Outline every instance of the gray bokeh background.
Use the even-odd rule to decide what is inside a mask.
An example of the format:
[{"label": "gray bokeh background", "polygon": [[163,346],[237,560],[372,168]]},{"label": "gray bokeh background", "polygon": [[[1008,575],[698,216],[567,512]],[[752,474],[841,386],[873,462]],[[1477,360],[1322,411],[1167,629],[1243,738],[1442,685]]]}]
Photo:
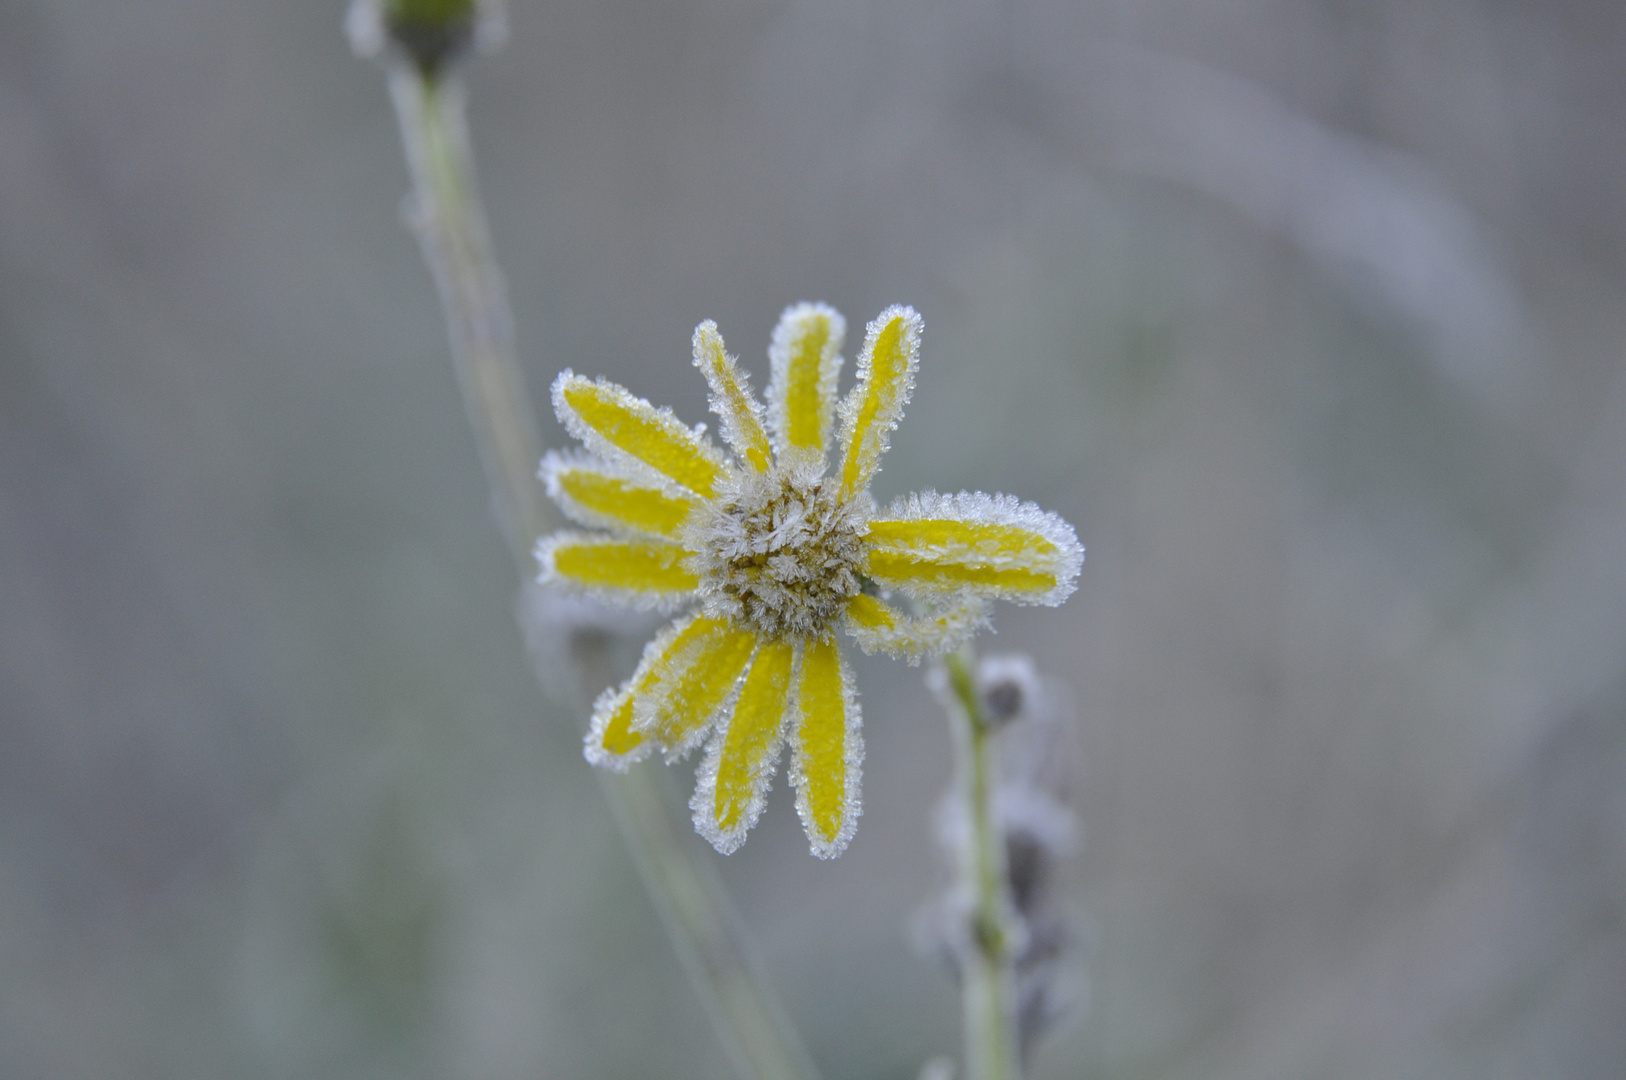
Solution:
[{"label": "gray bokeh background", "polygon": [[[1626,7],[1582,0],[1271,0],[1050,3],[520,3],[507,47],[472,70],[475,138],[535,403],[561,367],[612,377],[698,422],[705,398],[686,351],[694,323],[713,317],[762,382],[768,333],[785,303],[824,298],[858,326],[892,301],[915,304],[927,321],[920,384],[876,489],[1010,490],[1067,516],[1090,551],[1078,592],[1061,610],[1004,608],[988,648],[1025,650],[1073,689],[1085,766],[1077,802],[1087,839],[1066,886],[1088,946],[1091,1009],[1040,1049],[1037,1078],[1607,1077],[1626,1061],[1626,70]],[[4,0],[0,36],[0,1072],[9,1077],[701,1077],[727,1069],[615,835],[568,714],[533,688],[513,620],[511,577],[452,376],[431,283],[397,214],[406,181],[379,71],[347,54],[338,5],[189,0]],[[958,1040],[950,980],[909,945],[909,915],[938,882],[927,817],[949,764],[943,724],[915,669],[860,662],[868,744],[863,825],[839,862],[809,859],[782,782],[750,843],[722,865],[772,976],[827,1077],[905,1078]]]}]

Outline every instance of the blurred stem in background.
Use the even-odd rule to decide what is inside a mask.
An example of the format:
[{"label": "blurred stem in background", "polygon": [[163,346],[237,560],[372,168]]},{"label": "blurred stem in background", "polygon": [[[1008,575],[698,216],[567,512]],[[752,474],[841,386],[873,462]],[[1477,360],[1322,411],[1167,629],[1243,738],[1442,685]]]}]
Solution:
[{"label": "blurred stem in background", "polygon": [[428,76],[414,64],[389,63],[388,80],[414,185],[408,216],[441,295],[454,365],[491,489],[494,513],[522,579],[534,576],[532,549],[538,536],[558,526],[535,476],[543,448],[515,352],[511,315],[475,183],[465,117],[466,96],[458,78],[446,73]]},{"label": "blurred stem in background", "polygon": [[[513,345],[512,319],[477,188],[466,118],[466,95],[453,63],[490,27],[500,23],[500,9],[471,0],[357,0],[347,21],[357,51],[383,57],[413,185],[409,219],[442,298],[454,363],[492,493],[494,512],[523,584],[534,576],[532,549],[537,538],[558,525],[535,477],[543,449]],[[816,1070],[759,971],[740,921],[711,862],[688,831],[658,773],[645,769],[618,775],[595,770],[653,902],[736,1068],[746,1080],[816,1080]]]},{"label": "blurred stem in background", "polygon": [[943,658],[947,687],[945,706],[953,732],[958,796],[965,808],[965,827],[959,832],[956,856],[960,892],[970,901],[968,937],[960,962],[966,1080],[1017,1080],[1021,1077],[1015,968],[1023,927],[1015,912],[1006,863],[1006,836],[996,813],[995,725],[986,714],[977,685],[975,658],[969,645]]}]

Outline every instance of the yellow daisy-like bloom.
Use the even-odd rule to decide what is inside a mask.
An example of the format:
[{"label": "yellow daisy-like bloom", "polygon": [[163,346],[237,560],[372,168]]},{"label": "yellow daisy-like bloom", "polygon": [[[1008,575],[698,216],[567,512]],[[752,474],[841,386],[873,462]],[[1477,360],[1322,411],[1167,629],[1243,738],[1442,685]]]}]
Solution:
[{"label": "yellow daisy-like bloom", "polygon": [[[918,659],[959,645],[985,623],[988,598],[1056,605],[1072,592],[1084,553],[1070,524],[1008,495],[918,493],[878,511],[867,489],[914,385],[922,322],[912,307],[891,306],[868,326],[853,390],[836,403],[845,320],[825,304],[798,304],[786,310],[772,337],[766,411],[710,321],[696,328],[692,346],[732,458],[703,434],[617,385],[563,371],[551,388],[556,415],[589,452],[550,453],[541,464],[549,494],[573,520],[608,531],[556,533],[539,542],[540,579],[646,607],[687,610],[648,645],[633,676],[597,700],[584,752],[593,764],[621,770],[658,748],[673,761],[712,736],[691,804],[697,830],[725,855],[738,847],[758,817],[788,731],[797,807],[814,854],[828,859],[845,850],[860,811],[861,723],[853,680],[834,633],[839,626],[864,650]],[[843,457],[835,474],[827,474],[826,448],[835,428]],[[915,600],[915,614],[888,603],[891,590]]]}]

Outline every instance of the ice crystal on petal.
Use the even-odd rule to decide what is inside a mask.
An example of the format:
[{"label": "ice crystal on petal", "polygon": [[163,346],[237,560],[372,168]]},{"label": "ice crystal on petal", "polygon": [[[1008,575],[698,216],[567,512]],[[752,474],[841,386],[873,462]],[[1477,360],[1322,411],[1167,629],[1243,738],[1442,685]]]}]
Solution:
[{"label": "ice crystal on petal", "polygon": [[710,748],[698,772],[695,792],[690,804],[697,830],[725,855],[738,848],[762,811],[784,738],[786,714],[791,702],[799,650],[789,642],[770,643],[760,649],[740,690],[731,721],[713,737]]},{"label": "ice crystal on petal", "polygon": [[[796,807],[814,856],[829,859],[841,854],[851,841],[862,808],[859,779],[864,755],[861,715],[851,670],[832,641],[810,643],[804,648],[802,671],[795,700],[795,729],[790,778],[796,790]],[[810,665],[823,654],[834,659],[835,674]]]},{"label": "ice crystal on petal", "polygon": [[717,479],[729,470],[727,460],[703,435],[704,427],[691,428],[681,422],[668,408],[658,408],[608,380],[587,380],[566,369],[553,382],[552,396],[556,414],[567,430],[590,450],[609,461],[616,462],[656,484],[677,485],[703,497],[709,497]]},{"label": "ice crystal on petal", "polygon": [[771,369],[768,420],[774,435],[774,450],[782,456],[799,455],[823,461],[830,435],[846,322],[841,315],[825,304],[803,303],[787,307],[774,331],[769,351]]},{"label": "ice crystal on petal", "polygon": [[839,406],[842,423],[841,442],[845,448],[840,484],[844,495],[865,489],[879,466],[879,459],[890,446],[890,435],[912,393],[918,358],[922,321],[913,308],[894,304],[867,326],[866,339],[857,364],[858,382]]},{"label": "ice crystal on petal", "polygon": [[871,547],[873,577],[928,597],[954,596],[969,592],[1025,604],[1057,605],[1073,592],[1085,553],[1071,525],[1056,515],[1009,495],[972,492],[944,495],[929,490],[900,498],[875,515]]},{"label": "ice crystal on petal", "polygon": [[610,602],[628,605],[643,610],[675,611],[685,604],[696,586],[694,575],[684,566],[689,553],[677,544],[607,533],[559,532],[539,540],[535,553],[540,569],[538,582],[568,586]]},{"label": "ice crystal on petal", "polygon": [[671,538],[677,535],[696,507],[696,500],[676,486],[609,464],[601,458],[586,453],[550,451],[544,455],[539,475],[549,495],[571,519],[588,526],[631,531],[654,537]]},{"label": "ice crystal on petal", "polygon": [[751,393],[744,373],[740,371],[735,358],[728,355],[715,323],[708,319],[696,329],[693,338],[694,363],[706,378],[710,387],[710,406],[721,422],[724,437],[737,456],[747,461],[759,472],[768,471],[771,452],[766,432],[762,424],[763,408]]},{"label": "ice crystal on petal", "polygon": [[848,603],[843,627],[865,653],[872,654],[878,652],[905,660],[913,667],[923,659],[942,655],[966,643],[980,630],[989,627],[988,603],[980,597],[969,597],[917,615],[907,615],[873,597],[861,596]]}]

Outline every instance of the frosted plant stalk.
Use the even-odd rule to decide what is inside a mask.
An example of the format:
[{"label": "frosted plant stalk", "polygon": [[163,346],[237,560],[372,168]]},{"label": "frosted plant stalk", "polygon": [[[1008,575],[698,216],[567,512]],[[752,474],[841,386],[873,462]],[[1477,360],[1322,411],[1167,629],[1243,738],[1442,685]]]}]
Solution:
[{"label": "frosted plant stalk", "polygon": [[960,887],[971,901],[969,940],[961,968],[966,1080],[1020,1080],[1020,1061],[1015,964],[1022,927],[1014,912],[1007,870],[1005,842],[995,801],[995,728],[986,713],[976,683],[974,658],[968,646],[943,658],[949,720],[952,727],[956,761],[956,781],[967,816],[958,848]]},{"label": "frosted plant stalk", "polygon": [[[494,513],[523,581],[531,577],[533,544],[557,522],[535,479],[535,463],[541,456],[540,440],[513,345],[512,320],[475,180],[467,125],[465,91],[450,62],[418,63],[389,45],[378,0],[356,0],[347,21],[353,42],[364,55],[382,54],[413,184],[407,215],[440,293],[457,375],[491,489]],[[601,775],[601,784],[654,904],[731,1060],[744,1080],[816,1080],[816,1069],[761,977],[739,920],[714,869],[674,823],[671,801],[656,775],[642,773],[630,776]]]},{"label": "frosted plant stalk", "polygon": [[[986,1059],[988,1042],[971,1024],[980,1020],[984,1034],[1009,1015],[1013,1023],[1017,1065],[1025,1068],[1042,1037],[1083,1002],[1084,984],[1078,969],[1074,921],[1057,888],[1061,870],[1072,857],[1077,839],[1076,819],[1069,805],[1078,767],[1071,713],[1065,688],[1039,677],[1030,658],[1019,655],[985,657],[973,665],[967,654],[931,669],[926,681],[948,712],[956,750],[955,777],[936,813],[939,843],[950,864],[953,883],[922,910],[920,945],[949,960],[964,990],[970,1060]],[[990,957],[990,942],[1000,943],[1007,955]]]}]

